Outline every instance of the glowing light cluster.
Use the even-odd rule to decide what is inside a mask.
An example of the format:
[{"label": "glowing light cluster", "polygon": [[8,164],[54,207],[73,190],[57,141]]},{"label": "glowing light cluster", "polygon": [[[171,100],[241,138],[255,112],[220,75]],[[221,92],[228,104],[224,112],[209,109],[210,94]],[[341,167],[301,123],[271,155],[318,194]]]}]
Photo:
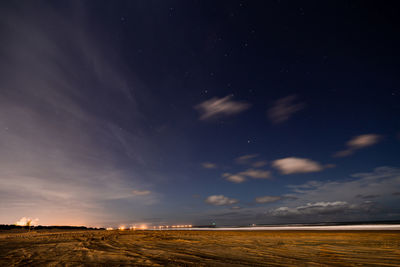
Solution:
[{"label": "glowing light cluster", "polygon": [[20,226],[36,226],[38,221],[40,220],[38,218],[34,219],[29,218],[25,217],[23,217],[15,223],[15,225]]},{"label": "glowing light cluster", "polygon": [[[169,227],[173,228],[190,228],[193,226],[191,225],[173,225]],[[170,226],[166,226],[167,228]]]},{"label": "glowing light cluster", "polygon": [[[127,227],[124,225],[120,225],[117,229],[121,231],[128,230],[145,230],[149,229],[149,226],[146,224],[141,224],[140,226],[134,225]],[[173,226],[165,225],[160,225],[158,226],[152,226],[152,229],[155,230],[160,230],[172,228],[192,228],[192,225],[171,225]],[[114,228],[110,227],[109,227],[105,229],[108,230],[114,230]]]}]

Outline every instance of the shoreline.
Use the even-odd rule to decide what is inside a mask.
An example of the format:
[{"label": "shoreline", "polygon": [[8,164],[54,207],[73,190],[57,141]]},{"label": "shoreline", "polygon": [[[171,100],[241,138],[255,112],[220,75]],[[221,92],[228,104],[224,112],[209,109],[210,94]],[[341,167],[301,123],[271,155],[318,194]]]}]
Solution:
[{"label": "shoreline", "polygon": [[286,230],[295,231],[302,230],[333,231],[342,231],[351,230],[360,231],[367,230],[365,231],[375,230],[380,231],[384,230],[393,231],[400,231],[400,224],[395,224],[387,225],[389,224],[376,225],[370,224],[372,225],[340,225],[318,226],[276,226],[242,227],[232,227],[210,228],[183,228],[155,229],[148,229],[154,231],[174,231],[181,230],[188,231],[192,230],[207,231],[275,231]]}]

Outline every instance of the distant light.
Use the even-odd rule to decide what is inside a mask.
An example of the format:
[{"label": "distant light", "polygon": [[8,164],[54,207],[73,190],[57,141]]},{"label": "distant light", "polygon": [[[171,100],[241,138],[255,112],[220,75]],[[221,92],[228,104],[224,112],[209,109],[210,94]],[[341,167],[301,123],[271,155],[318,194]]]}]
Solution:
[{"label": "distant light", "polygon": [[111,227],[108,227],[105,229],[109,231],[112,230],[114,229]]}]

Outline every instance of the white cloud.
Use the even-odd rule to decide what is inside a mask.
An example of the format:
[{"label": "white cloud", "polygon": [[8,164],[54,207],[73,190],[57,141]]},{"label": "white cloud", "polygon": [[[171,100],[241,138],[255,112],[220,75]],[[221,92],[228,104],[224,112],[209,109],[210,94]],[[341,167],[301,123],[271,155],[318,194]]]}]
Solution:
[{"label": "white cloud", "polygon": [[223,195],[213,195],[206,198],[205,202],[212,205],[220,206],[227,205],[231,205],[239,202],[237,199],[229,198]]},{"label": "white cloud", "polygon": [[292,208],[286,207],[281,207],[271,210],[270,213],[275,216],[282,216],[305,215],[328,214],[336,213],[340,213],[354,208],[356,207],[351,205],[344,201],[336,201],[334,202],[322,202],[308,203],[305,205]]},{"label": "white cloud", "polygon": [[241,183],[247,180],[247,178],[258,179],[266,179],[270,178],[272,172],[258,169],[248,169],[248,170],[241,172],[235,174],[227,173],[222,174],[222,177],[231,182],[237,183]]},{"label": "white cloud", "polygon": [[374,145],[378,143],[382,138],[382,136],[375,134],[365,134],[357,136],[354,137],[346,143],[347,149],[340,151],[336,152],[333,157],[343,157],[351,155],[356,151],[360,149]]},{"label": "white cloud", "polygon": [[294,103],[297,97],[295,95],[291,95],[277,100],[274,104],[268,111],[267,113],[270,120],[274,123],[281,123],[287,120],[295,113],[299,111],[305,107],[305,103]]},{"label": "white cloud", "polygon": [[272,166],[277,169],[283,174],[305,173],[316,172],[321,171],[325,168],[317,162],[314,161],[309,159],[304,158],[288,157],[286,158],[280,159],[273,161]]},{"label": "white cloud", "polygon": [[255,200],[256,203],[261,203],[265,204],[266,203],[270,203],[278,201],[282,199],[282,197],[280,196],[264,196],[260,197],[257,197]]},{"label": "white cloud", "polygon": [[202,167],[208,169],[213,169],[217,168],[217,165],[213,163],[209,162],[204,162],[203,164],[202,162]]},{"label": "white cloud", "polygon": [[219,98],[215,97],[205,101],[195,106],[195,107],[200,113],[200,120],[206,120],[216,118],[223,116],[228,116],[232,115],[237,114],[249,108],[250,104],[243,102],[236,101],[232,100],[232,95],[225,96],[227,97]]},{"label": "white cloud", "polygon": [[133,195],[138,196],[143,196],[150,195],[151,193],[151,191],[147,190],[133,190],[132,193]]}]

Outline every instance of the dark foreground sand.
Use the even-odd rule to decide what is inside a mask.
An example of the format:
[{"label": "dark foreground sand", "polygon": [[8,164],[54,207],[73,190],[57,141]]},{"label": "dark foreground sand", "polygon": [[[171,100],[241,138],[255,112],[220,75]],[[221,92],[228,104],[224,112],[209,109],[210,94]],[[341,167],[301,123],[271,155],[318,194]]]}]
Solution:
[{"label": "dark foreground sand", "polygon": [[11,232],[0,232],[0,266],[167,266],[241,266],[245,265],[256,266],[344,266],[400,266],[400,231],[239,231],[73,231],[55,232],[9,233]]}]

